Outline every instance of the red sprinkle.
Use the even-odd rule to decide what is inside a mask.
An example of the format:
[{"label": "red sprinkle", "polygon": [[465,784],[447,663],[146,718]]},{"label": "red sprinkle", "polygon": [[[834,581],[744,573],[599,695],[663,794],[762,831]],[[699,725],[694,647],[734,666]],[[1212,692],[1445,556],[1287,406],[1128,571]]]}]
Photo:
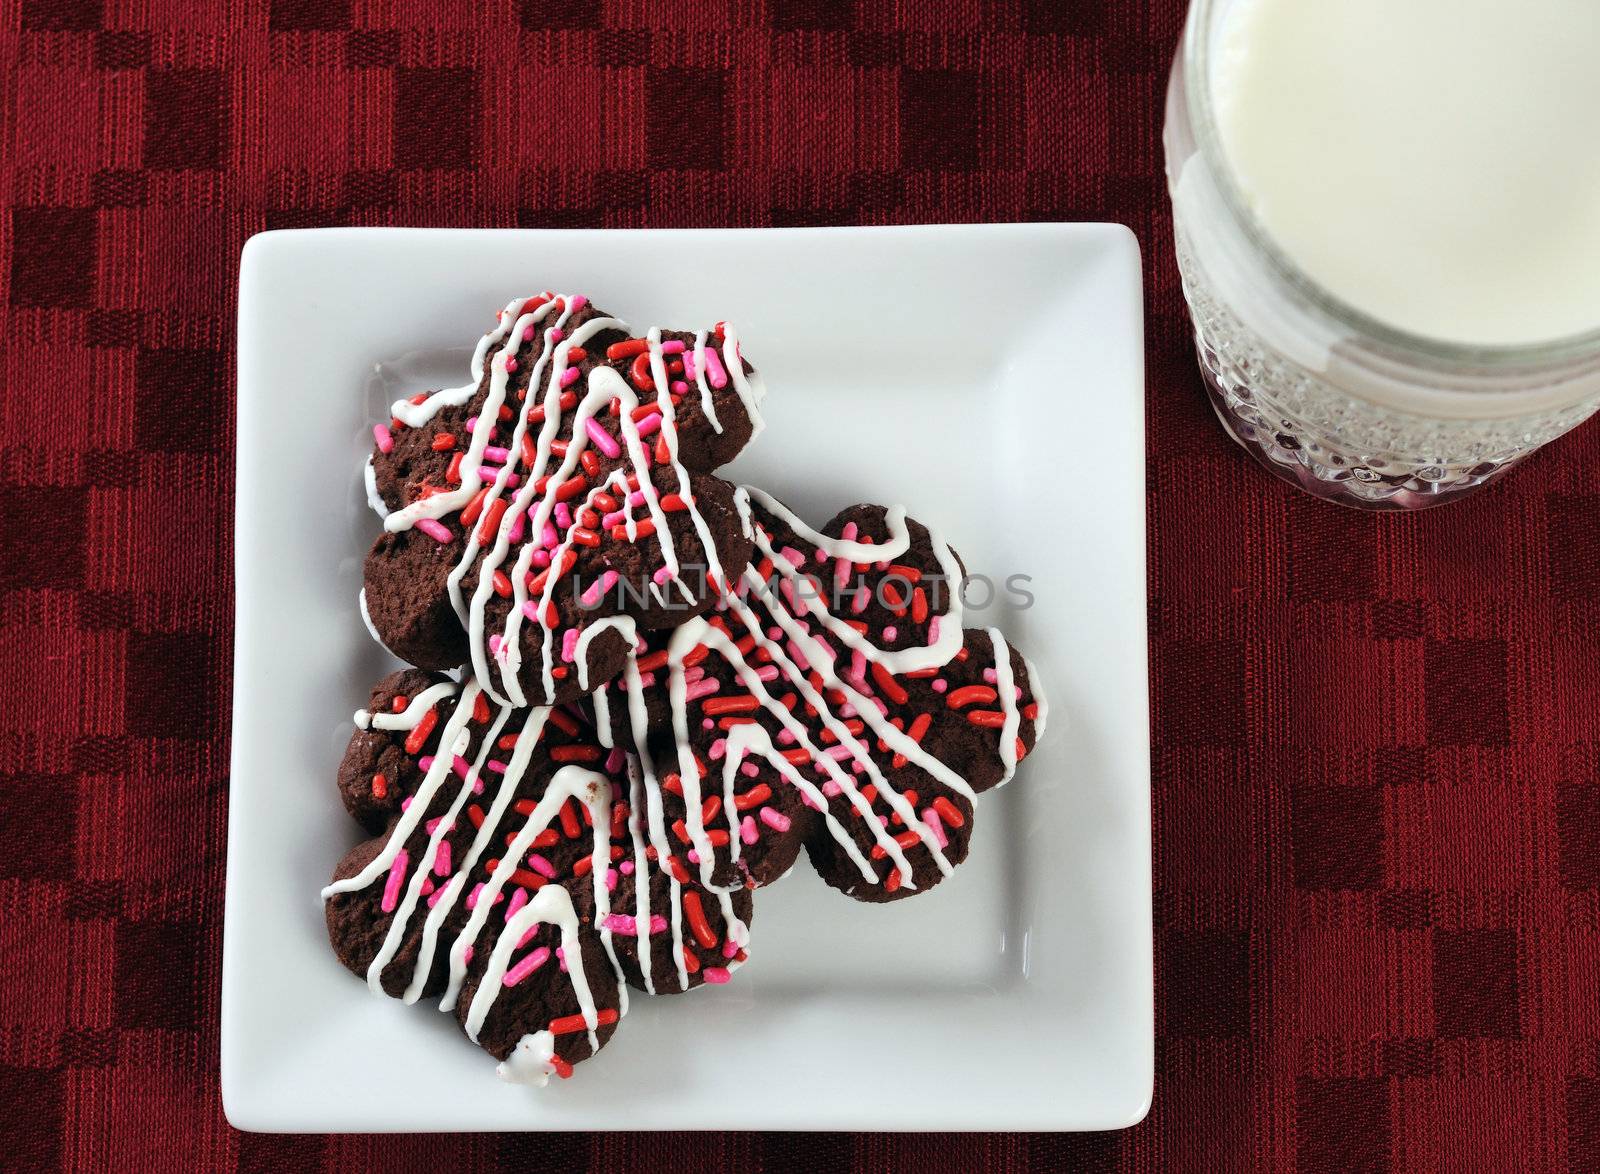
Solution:
[{"label": "red sprinkle", "polygon": [[578,722],[565,710],[558,708],[553,708],[548,711],[547,721],[570,736],[576,736],[580,728]]},{"label": "red sprinkle", "polygon": [[457,440],[454,434],[448,433],[440,433],[435,435],[431,443],[432,450],[441,453],[456,448]]},{"label": "red sprinkle", "polygon": [[485,547],[494,541],[502,519],[509,503],[503,498],[499,498],[492,503],[484,515],[483,521],[477,532],[477,545]]},{"label": "red sprinkle", "polygon": [[973,724],[982,727],[999,729],[1004,726],[1005,716],[1002,712],[993,710],[974,710],[967,713],[967,720]]},{"label": "red sprinkle", "polygon": [[385,798],[388,792],[388,785],[385,777],[381,772],[375,774],[372,779],[371,788],[372,795],[377,799],[381,799]]},{"label": "red sprinkle", "polygon": [[752,695],[746,694],[735,696],[707,698],[702,704],[702,711],[705,715],[714,717],[726,714],[754,712],[760,708],[760,701]]},{"label": "red sprinkle", "polygon": [[560,763],[590,763],[597,762],[605,755],[600,747],[592,744],[577,744],[554,747],[549,750],[549,756],[552,761]]},{"label": "red sprinkle", "polygon": [[904,704],[910,696],[883,664],[876,662],[871,662],[871,671],[874,679],[880,689],[890,701],[897,705]]},{"label": "red sprinkle", "polygon": [[607,349],[606,355],[608,360],[615,361],[635,356],[647,352],[648,348],[648,340],[641,338],[635,338],[612,344]]},{"label": "red sprinkle", "polygon": [[966,819],[959,809],[947,798],[943,796],[939,796],[932,801],[931,805],[944,823],[952,827],[963,827]]},{"label": "red sprinkle", "polygon": [[[576,1014],[553,1019],[549,1025],[549,1029],[553,1035],[571,1034],[588,1030],[587,1025],[582,1014]],[[617,1010],[608,1008],[599,1010],[596,1016],[596,1026],[603,1026],[615,1023],[618,1017]]]},{"label": "red sprinkle", "polygon": [[682,893],[682,906],[692,932],[695,938],[703,948],[710,949],[715,947],[719,940],[707,921],[698,892],[691,890]]},{"label": "red sprinkle", "polygon": [[493,572],[492,581],[493,588],[497,595],[507,598],[513,595],[513,586],[507,575],[498,569]]},{"label": "red sprinkle", "polygon": [[761,806],[772,796],[771,788],[764,782],[746,792],[735,796],[734,803],[735,809],[739,811],[746,811]]},{"label": "red sprinkle", "polygon": [[946,698],[947,708],[959,709],[972,704],[995,702],[998,696],[995,689],[986,685],[968,685],[950,692]]},{"label": "red sprinkle", "polygon": [[410,755],[416,755],[421,751],[438,720],[437,707],[428,710],[407,737],[404,746],[406,753]]},{"label": "red sprinkle", "polygon": [[474,699],[473,720],[479,724],[487,723],[491,717],[488,700],[486,694],[479,692]]}]

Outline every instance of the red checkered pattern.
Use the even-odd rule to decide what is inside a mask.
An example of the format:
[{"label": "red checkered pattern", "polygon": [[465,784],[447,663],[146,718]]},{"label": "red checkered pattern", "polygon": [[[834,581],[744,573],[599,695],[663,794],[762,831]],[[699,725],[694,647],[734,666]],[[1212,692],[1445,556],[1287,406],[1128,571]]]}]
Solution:
[{"label": "red checkered pattern", "polygon": [[[488,1167],[500,1159],[552,1170],[1013,1170],[1592,1171],[1600,1168],[1600,665],[1600,432],[1591,427],[1543,452],[1502,486],[1435,514],[1375,518],[1319,504],[1267,479],[1222,437],[1201,395],[1169,244],[1159,149],[1160,99],[1181,16],[1179,0],[900,0],[519,0],[13,0],[1,6],[0,274],[6,387],[0,414],[0,1111],[1,1163],[25,1169]],[[235,1134],[222,1120],[217,1084],[217,1015],[228,737],[234,293],[241,244],[260,229],[315,225],[772,225],[1078,218],[1128,221],[1144,243],[1148,280],[1150,595],[1154,698],[1158,1076],[1151,1118],[1126,1133],[1076,1137],[610,1136],[283,1139]]]}]

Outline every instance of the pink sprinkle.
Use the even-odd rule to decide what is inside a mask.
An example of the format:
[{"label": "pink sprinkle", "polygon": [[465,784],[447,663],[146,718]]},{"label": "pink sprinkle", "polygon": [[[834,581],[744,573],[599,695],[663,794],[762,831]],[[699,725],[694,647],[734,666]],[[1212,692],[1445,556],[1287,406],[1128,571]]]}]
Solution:
[{"label": "pink sprinkle", "polygon": [[[574,656],[579,637],[579,631],[575,628],[568,628],[563,636],[561,655],[565,662],[570,663],[574,660]],[[587,593],[585,599],[587,600]]]},{"label": "pink sprinkle", "polygon": [[483,453],[483,459],[498,464],[504,464],[509,460],[510,454],[506,448],[495,446],[487,446]]},{"label": "pink sprinkle", "polygon": [[[597,607],[605,596],[615,585],[619,577],[618,573],[613,569],[608,569],[590,585],[581,597],[581,601],[587,609]],[[572,660],[571,650],[564,647],[564,655],[567,660]],[[575,630],[570,630],[574,645],[577,637]]]},{"label": "pink sprinkle", "polygon": [[527,891],[519,885],[514,891],[504,913],[505,920],[509,922],[528,900]]},{"label": "pink sprinkle", "polygon": [[711,745],[709,749],[709,755],[712,760],[718,760],[726,753],[726,738],[717,738]]},{"label": "pink sprinkle", "polygon": [[784,546],[780,552],[780,556],[787,560],[793,568],[800,569],[805,565],[806,557],[802,552],[791,546]]},{"label": "pink sprinkle", "polygon": [[644,420],[639,422],[637,428],[637,433],[641,440],[646,438],[654,433],[661,426],[662,416],[658,413],[654,413],[647,416]]},{"label": "pink sprinkle", "polygon": [[560,947],[556,951],[556,956],[562,973],[567,973],[567,967],[564,952]]},{"label": "pink sprinkle", "polygon": [[469,965],[474,954],[474,947],[468,945],[463,952],[463,962]]},{"label": "pink sprinkle", "polygon": [[376,444],[380,452],[386,454],[391,453],[393,446],[393,440],[391,432],[386,425],[380,423],[374,426],[373,433]]},{"label": "pink sprinkle", "polygon": [[446,877],[451,874],[451,843],[447,840],[439,843],[433,867],[433,871],[437,876]]},{"label": "pink sprinkle", "polygon": [[548,880],[556,879],[556,870],[551,862],[540,853],[530,853],[525,858],[526,862],[531,869]]},{"label": "pink sprinkle", "polygon": [[527,326],[523,331],[521,336],[523,341],[530,341],[534,338],[535,331],[532,326]]},{"label": "pink sprinkle", "polygon": [[859,649],[855,649],[852,656],[850,673],[854,677],[864,680],[867,667],[865,654]]},{"label": "pink sprinkle", "polygon": [[530,599],[524,602],[521,607],[521,612],[529,619],[540,623],[541,617],[541,612],[539,606],[535,601]]},{"label": "pink sprinkle", "polygon": [[550,565],[551,559],[547,550],[542,548],[534,551],[530,559],[531,564],[538,569],[545,569]]},{"label": "pink sprinkle", "polygon": [[474,431],[476,423],[476,418],[469,418],[465,424],[465,429],[468,433],[472,433]]},{"label": "pink sprinkle", "polygon": [[541,532],[541,546],[548,549],[554,549],[559,543],[559,534],[552,522],[547,518],[543,525]]},{"label": "pink sprinkle", "polygon": [[568,300],[568,310],[575,313],[583,308],[589,302],[585,295],[572,295]]},{"label": "pink sprinkle", "polygon": [[569,387],[579,379],[581,373],[579,368],[575,367],[569,367],[563,371],[560,380],[560,385],[563,389]]},{"label": "pink sprinkle", "polygon": [[480,894],[484,886],[482,882],[474,885],[467,897],[465,903],[467,909],[471,910],[475,908]]},{"label": "pink sprinkle", "polygon": [[687,852],[687,859],[690,864],[699,864],[701,859],[697,851],[692,849]]},{"label": "pink sprinkle", "polygon": [[740,773],[747,777],[754,778],[758,776],[760,772],[759,769],[755,763],[747,761],[740,766]]},{"label": "pink sprinkle", "polygon": [[725,388],[727,381],[727,375],[720,358],[714,348],[708,346],[704,351],[709,380],[712,386],[717,389]]},{"label": "pink sprinkle", "polygon": [[692,379],[696,378],[696,366],[692,351],[686,351],[683,356],[685,378]]},{"label": "pink sprinkle", "polygon": [[707,967],[702,970],[702,976],[707,983],[720,985],[729,982],[732,974],[726,969],[719,967]]},{"label": "pink sprinkle", "polygon": [[[408,796],[401,801],[401,810],[404,812],[408,810],[412,801],[412,797]],[[431,765],[432,760],[431,756],[426,759],[428,765],[422,766],[423,771],[428,770]]]},{"label": "pink sprinkle", "polygon": [[890,625],[883,630],[882,637],[885,642],[893,642],[897,637],[898,634],[896,626]]},{"label": "pink sprinkle", "polygon": [[985,682],[992,685],[996,683],[997,679],[997,675],[995,669],[991,667],[983,669],[983,678]]},{"label": "pink sprinkle", "polygon": [[637,936],[636,922],[634,918],[626,915],[613,913],[608,915],[601,925],[614,933],[626,936]]},{"label": "pink sprinkle", "polygon": [[421,518],[415,524],[416,529],[442,543],[448,543],[453,540],[453,536],[449,529],[437,520],[429,518]]},{"label": "pink sprinkle", "polygon": [[632,875],[634,871],[634,862],[631,860],[624,860],[620,866],[620,869],[623,875]]},{"label": "pink sprinkle", "polygon": [[802,799],[806,806],[815,811],[819,811],[822,809],[820,804],[808,793],[802,792]]},{"label": "pink sprinkle", "polygon": [[859,614],[864,612],[870,599],[870,593],[866,585],[862,584],[857,590],[851,604],[852,613]]},{"label": "pink sprinkle", "polygon": [[427,903],[430,909],[436,906],[437,902],[442,898],[448,890],[448,886],[439,885],[428,898]]},{"label": "pink sprinkle", "polygon": [[532,951],[513,967],[506,972],[502,980],[504,986],[509,987],[515,986],[534,972],[550,958],[550,949],[542,946]]},{"label": "pink sprinkle", "polygon": [[767,664],[759,667],[756,671],[757,679],[765,683],[769,683],[779,678],[779,670],[775,665]]},{"label": "pink sprinkle", "polygon": [[660,344],[660,353],[664,355],[673,355],[685,353],[686,348],[686,344],[681,340],[667,340]]},{"label": "pink sprinkle", "polygon": [[759,817],[763,823],[781,833],[787,831],[791,825],[791,819],[770,806],[763,806],[759,811]]},{"label": "pink sprinkle", "polygon": [[552,342],[559,342],[564,336],[564,331],[559,327],[554,327],[549,332],[549,337]]},{"label": "pink sprinkle", "polygon": [[402,848],[395,857],[388,875],[381,901],[381,910],[386,913],[392,913],[397,906],[401,887],[408,867],[408,853]]},{"label": "pink sprinkle", "polygon": [[598,449],[609,458],[615,458],[621,455],[621,450],[614,439],[595,418],[591,416],[585,420],[585,431]]},{"label": "pink sprinkle", "polygon": [[936,810],[930,806],[922,812],[923,821],[931,830],[941,850],[948,846],[948,838],[943,825],[943,821]]},{"label": "pink sprinkle", "polygon": [[686,688],[686,700],[693,701],[715,694],[720,691],[721,683],[715,678],[706,678]]},{"label": "pink sprinkle", "polygon": [[[554,507],[553,514],[556,524],[563,530],[570,528],[573,520],[570,508],[564,501]],[[556,545],[552,541],[550,545]]]},{"label": "pink sprinkle", "polygon": [[606,873],[605,882],[608,891],[614,891],[618,883],[618,876],[616,868],[608,868]]},{"label": "pink sprinkle", "polygon": [[932,687],[935,691],[942,694],[948,689],[948,681],[941,677],[933,680]]},{"label": "pink sprinkle", "polygon": [[515,357],[508,356],[505,361],[504,366],[505,370],[509,373],[517,371],[518,363]]},{"label": "pink sprinkle", "polygon": [[670,392],[676,394],[685,394],[688,390],[688,384],[682,380],[673,380],[670,385]]},{"label": "pink sprinkle", "polygon": [[753,817],[746,815],[742,819],[740,825],[740,835],[742,842],[746,845],[754,845],[759,837],[759,831]]},{"label": "pink sprinkle", "polygon": [[627,521],[627,513],[621,509],[607,514],[602,517],[602,525],[608,529],[615,526],[622,525]]},{"label": "pink sprinkle", "polygon": [[838,782],[830,779],[821,788],[823,795],[828,798],[832,798],[836,797],[842,793],[842,787]]},{"label": "pink sprinkle", "polygon": [[667,567],[663,566],[656,571],[652,576],[652,581],[659,586],[663,585],[672,578],[672,573]]},{"label": "pink sprinkle", "polygon": [[797,741],[796,735],[790,730],[785,728],[779,731],[776,740],[778,744],[787,746]]},{"label": "pink sprinkle", "polygon": [[487,644],[492,655],[498,658],[503,642],[501,637],[497,634],[491,634],[488,639]]},{"label": "pink sprinkle", "polygon": [[938,643],[940,631],[941,616],[935,615],[930,619],[928,627],[929,639],[930,646]]},{"label": "pink sprinkle", "polygon": [[722,950],[724,957],[730,959],[736,956],[739,951],[740,947],[737,943],[731,939],[725,941]]},{"label": "pink sprinkle", "polygon": [[[514,516],[512,524],[507,536],[508,542],[515,544],[521,541],[525,529],[526,513],[519,512]],[[516,475],[512,475],[509,479],[510,487],[515,488],[515,483],[518,479]]]},{"label": "pink sprinkle", "polygon": [[703,719],[702,724],[702,728],[706,730],[711,730],[715,728],[715,724],[714,720],[708,717]]}]

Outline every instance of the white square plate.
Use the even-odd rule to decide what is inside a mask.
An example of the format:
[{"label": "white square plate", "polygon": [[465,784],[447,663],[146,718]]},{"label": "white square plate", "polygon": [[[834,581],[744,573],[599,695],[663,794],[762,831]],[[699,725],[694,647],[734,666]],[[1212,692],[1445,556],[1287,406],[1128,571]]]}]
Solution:
[{"label": "white square plate", "polygon": [[[1131,1125],[1146,1113],[1153,1085],[1153,1010],[1140,267],[1136,239],[1120,226],[1055,224],[885,229],[654,232],[337,230],[265,233],[250,240],[242,258],[239,341],[235,708],[222,1004],[222,1087],[227,1116],[239,1128],[280,1131],[617,1128],[1102,1129]],[[392,663],[365,633],[356,606],[363,556],[379,527],[365,506],[359,473],[374,421],[394,397],[462,380],[471,346],[509,297],[547,287],[584,292],[638,328],[732,320],[767,382],[767,429],[729,473],[773,491],[817,526],[850,502],[903,503],[946,535],[974,572],[1032,576],[1033,608],[995,606],[974,622],[997,625],[1037,663],[1052,705],[1049,734],[1009,787],[983,798],[969,860],[931,893],[882,907],[852,902],[804,868],[758,896],[751,961],[729,987],[655,999],[639,996],[613,1043],[569,1079],[541,1090],[499,1082],[493,1060],[460,1037],[450,1016],[374,997],[332,957],[317,891],[359,831],[342,809],[333,780],[353,711]]]}]

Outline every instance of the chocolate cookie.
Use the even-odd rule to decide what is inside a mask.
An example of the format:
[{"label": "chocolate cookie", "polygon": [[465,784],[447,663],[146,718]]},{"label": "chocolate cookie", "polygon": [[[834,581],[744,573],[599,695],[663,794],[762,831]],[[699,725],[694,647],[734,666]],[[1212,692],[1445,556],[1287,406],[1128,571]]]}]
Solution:
[{"label": "chocolate cookie", "polygon": [[638,751],[668,799],[681,790],[681,840],[712,859],[708,880],[722,880],[733,869],[754,885],[766,884],[793,864],[798,829],[813,863],[829,883],[864,901],[891,900],[934,885],[964,858],[972,832],[975,796],[1007,780],[1042,733],[1047,709],[1028,661],[994,629],[962,629],[961,562],[938,537],[897,509],[860,505],[842,512],[819,534],[761,491],[742,487],[736,500],[756,544],[753,566],[710,616],[690,619],[674,631],[645,633],[623,674],[594,694],[597,719],[613,743]]},{"label": "chocolate cookie", "polygon": [[603,747],[584,706],[526,708],[491,702],[475,681],[460,686],[441,676],[404,669],[375,686],[337,774],[341,798],[363,826],[384,830],[345,855],[325,893],[329,937],[341,961],[376,990],[409,1001],[437,997],[476,1042],[504,1061],[502,1075],[518,1078],[565,1074],[605,1043],[626,1006],[619,980],[659,994],[727,980],[744,959],[753,904],[749,890],[704,887],[662,835],[651,835],[652,816],[637,761],[621,749]]},{"label": "chocolate cookie", "polygon": [[640,337],[578,295],[513,299],[474,352],[469,384],[399,401],[388,424],[378,424],[368,474],[369,496],[386,526],[366,559],[363,610],[374,633],[396,655],[425,669],[451,669],[467,662],[491,699],[546,705],[572,699],[621,670],[630,650],[618,622],[628,618],[639,631],[672,625],[711,608],[721,587],[743,575],[751,546],[733,502],[733,487],[711,472],[736,455],[760,427],[761,382],[740,353],[736,332],[724,324],[697,332],[650,330]]}]

